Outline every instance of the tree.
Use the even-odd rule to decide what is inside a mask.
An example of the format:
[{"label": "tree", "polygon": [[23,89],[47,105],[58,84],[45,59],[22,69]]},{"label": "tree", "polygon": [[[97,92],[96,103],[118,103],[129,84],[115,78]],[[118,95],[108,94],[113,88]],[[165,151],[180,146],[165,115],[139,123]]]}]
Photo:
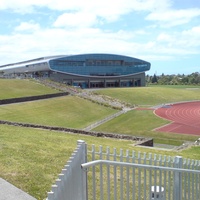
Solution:
[{"label": "tree", "polygon": [[158,83],[158,80],[156,74],[154,74],[154,76],[152,78],[152,83]]},{"label": "tree", "polygon": [[147,75],[146,78],[147,83],[153,83],[153,84],[157,83],[161,85],[200,85],[200,73],[198,72],[193,73],[188,75],[181,74],[174,75],[166,75],[163,73],[159,76],[158,76],[155,74],[152,76]]}]

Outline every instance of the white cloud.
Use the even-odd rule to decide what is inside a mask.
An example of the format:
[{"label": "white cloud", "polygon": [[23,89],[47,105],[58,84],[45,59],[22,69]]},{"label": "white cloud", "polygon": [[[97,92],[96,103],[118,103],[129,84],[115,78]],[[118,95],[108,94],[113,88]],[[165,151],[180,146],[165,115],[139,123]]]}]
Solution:
[{"label": "white cloud", "polygon": [[15,27],[15,31],[24,31],[22,32],[27,31],[25,32],[29,31],[27,32],[33,32],[40,29],[40,25],[32,22],[28,23],[29,22],[21,22],[19,26]]},{"label": "white cloud", "polygon": [[0,10],[2,10],[9,9],[14,11],[15,12],[24,13],[28,13],[33,12],[32,3],[30,1],[20,0],[1,0],[0,3]]},{"label": "white cloud", "polygon": [[68,26],[73,27],[89,27],[95,25],[97,22],[96,16],[90,13],[79,12],[77,13],[67,13],[60,15],[54,23],[54,26],[57,27],[64,27]]},{"label": "white cloud", "polygon": [[89,0],[83,0],[85,1],[79,0],[67,1],[57,0],[55,5],[55,1],[48,2],[47,6],[51,9],[53,9],[65,11],[69,12],[73,11],[77,13],[79,12],[84,13],[89,13],[93,15],[97,18],[99,17],[102,18],[108,22],[112,22],[118,20],[120,16],[136,11],[146,11],[151,12],[155,10],[165,10],[170,7],[172,1],[168,0],[158,0],[160,1],[154,0],[109,0],[111,1],[103,0],[99,1]]},{"label": "white cloud", "polygon": [[109,1],[105,0],[98,1],[90,0],[75,0],[70,2],[66,1],[64,2],[60,0],[56,1],[56,5],[52,2],[48,4],[48,8],[53,9],[65,11],[65,13],[59,16],[55,22],[54,21],[54,26],[59,27],[69,26],[74,27],[91,27],[95,25],[117,21],[121,16],[137,11],[146,11],[151,12],[154,10],[166,10],[171,5],[169,0],[159,0],[159,2],[156,0],[113,0]]},{"label": "white cloud", "polygon": [[193,27],[190,29],[178,32],[179,31],[169,32],[171,33],[165,32],[164,32],[158,35],[156,41],[161,45],[165,45],[165,46],[177,48],[182,49],[186,49],[188,50],[188,54],[193,54],[200,53],[198,50],[198,49],[200,46],[200,26],[195,26],[197,27]]},{"label": "white cloud", "polygon": [[198,47],[196,48],[200,47],[200,26],[196,26],[192,28],[193,29],[183,31],[182,33],[182,37],[184,37],[187,42],[187,47],[189,48],[194,47]]},{"label": "white cloud", "polygon": [[11,9],[14,11],[25,13],[28,12],[33,12],[36,7],[45,7],[54,10],[62,11],[67,12],[82,12],[95,14],[96,16],[101,17],[109,21],[113,21],[118,19],[122,15],[127,14],[133,11],[143,11],[164,10],[172,5],[170,0],[158,0],[160,1],[154,0],[108,0],[110,1],[104,0],[99,1],[89,0],[64,0],[66,1],[60,0],[27,0],[0,0],[0,10],[7,9]]},{"label": "white cloud", "polygon": [[[138,31],[134,32],[129,32],[122,30],[116,32],[112,31],[103,31],[99,29],[89,28],[74,29],[72,30],[58,28],[50,29],[35,29],[32,33],[26,32],[20,32],[16,34],[8,36],[0,36],[0,54],[5,56],[5,60],[1,59],[1,64],[5,64],[9,61],[7,56],[9,53],[9,60],[17,61],[29,59],[36,57],[46,56],[50,55],[67,54],[90,53],[94,52],[101,53],[111,53],[122,54],[140,58],[143,59],[147,58],[152,57],[152,59],[170,59],[177,55],[188,55],[194,53],[191,49],[187,49],[181,42],[183,41],[184,37],[182,39],[179,43],[179,45],[172,46],[160,43],[161,39],[167,42],[174,41],[178,39],[178,35],[173,35],[170,41],[168,38],[170,36],[165,33],[159,36],[157,41],[150,41],[142,43],[139,41],[133,40],[134,36],[138,34]],[[32,24],[27,24],[19,26],[21,31],[25,27]]]},{"label": "white cloud", "polygon": [[172,42],[173,41],[171,35],[170,35],[166,33],[162,33],[158,35],[157,40],[159,42]]},{"label": "white cloud", "polygon": [[[200,27],[198,26],[181,32],[179,30],[172,32],[166,29],[158,30],[155,27],[155,23],[149,24],[148,21],[155,21],[163,25],[174,26],[178,24],[186,23],[200,15],[199,9],[177,10],[171,10],[171,0],[109,0],[111,1],[103,0],[99,1],[89,0],[56,0],[1,0],[0,3],[0,9],[12,9],[15,11],[25,13],[26,11],[31,12],[35,10],[39,7],[43,7],[60,12],[55,12],[50,17],[53,24],[47,28],[42,28],[42,21],[39,26],[39,17],[33,21],[25,22],[25,19],[6,36],[0,36],[0,52],[2,64],[44,56],[62,54],[95,53],[111,53],[122,54],[140,58],[145,60],[170,60],[174,59],[178,56],[184,56],[198,53],[198,49],[200,45]],[[136,16],[138,12],[144,15],[150,13],[146,19],[149,19],[145,25],[138,26],[138,30],[128,31],[120,27],[125,27],[120,24],[120,19],[127,20],[121,16],[135,11],[134,16]],[[107,30],[100,29],[100,24],[118,21],[120,26],[112,30],[107,23]],[[45,13],[49,14],[49,10]],[[38,19],[38,23],[34,22]],[[152,25],[151,29],[149,25]]]},{"label": "white cloud", "polygon": [[[52,29],[37,29],[31,33],[22,31],[8,36],[0,36],[0,54],[2,55],[2,59],[0,61],[1,64],[5,64],[9,62],[13,62],[22,60],[31,59],[35,57],[47,56],[50,55],[67,54],[90,53],[94,52],[101,53],[112,53],[128,55],[136,57],[144,50],[143,45],[135,42],[130,42],[130,39],[133,37],[134,33],[121,30],[117,32],[113,32],[103,31],[99,29],[89,28],[85,28],[69,30],[65,29],[57,28]],[[9,55],[9,60],[8,57],[8,53]]]},{"label": "white cloud", "polygon": [[187,38],[189,35],[190,39],[191,37],[194,38],[198,38],[200,41],[200,26],[196,26],[192,28],[193,29],[183,31],[183,36],[184,34]]},{"label": "white cloud", "polygon": [[121,7],[123,11],[125,7],[127,10],[129,7],[133,8],[133,6],[137,9],[144,9],[139,6],[144,5],[145,5],[145,9],[148,7],[152,7],[152,5],[154,5],[153,7],[158,6],[158,5],[163,7],[163,5],[165,6],[168,4],[169,0],[160,0],[158,3],[157,0],[111,0],[109,1],[105,0],[99,1],[87,0],[81,1],[83,0],[72,0],[74,1],[68,0],[65,1],[61,0],[56,0],[58,1],[52,0],[42,0],[44,1],[38,0],[28,0],[30,1],[24,0],[1,0],[0,3],[0,9],[6,9],[10,8],[13,9],[22,7],[39,6],[39,7],[43,6],[51,8],[53,10],[79,10],[83,9],[85,10],[89,9],[94,8],[102,10],[106,8],[106,7],[110,8],[110,11],[113,12],[112,10],[116,10],[114,9]]},{"label": "white cloud", "polygon": [[167,10],[163,12],[161,12],[159,11],[150,13],[146,18],[146,20],[151,20],[160,22],[160,25],[163,27],[170,27],[184,24],[189,22],[194,18],[200,16],[200,9],[196,8],[192,9],[178,10]]}]

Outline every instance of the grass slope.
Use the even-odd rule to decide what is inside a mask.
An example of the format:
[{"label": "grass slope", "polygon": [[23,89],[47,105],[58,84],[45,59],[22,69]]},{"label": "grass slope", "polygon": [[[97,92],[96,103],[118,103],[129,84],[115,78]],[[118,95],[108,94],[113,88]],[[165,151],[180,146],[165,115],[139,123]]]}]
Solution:
[{"label": "grass slope", "polygon": [[0,120],[7,120],[9,121],[20,122],[38,124],[44,125],[65,127],[76,128],[83,128],[116,112],[116,110],[96,104],[78,97],[72,96],[65,96],[67,97],[62,97],[36,101],[9,105],[5,105],[0,107]]},{"label": "grass slope", "polygon": [[37,83],[38,82],[31,81],[26,79],[22,80],[18,79],[0,79],[0,91],[1,91],[0,95],[0,99],[5,99],[21,97],[29,96],[33,96],[46,94],[55,93],[59,92],[59,91],[49,88]]},{"label": "grass slope", "polygon": [[[98,146],[103,144],[103,150],[108,146],[112,149],[116,147],[118,154],[120,149],[126,150],[126,149],[144,152],[158,153],[157,150],[151,149],[147,149],[131,146],[132,142],[130,141],[91,137],[91,136],[76,135],[56,132],[43,130],[9,126],[5,125],[0,125],[0,140],[0,176],[16,186],[27,192],[39,200],[46,198],[48,190],[49,192],[52,186],[71,154],[75,149],[77,140],[81,139],[86,141],[90,150],[92,144]],[[192,148],[179,153],[179,155],[185,157],[193,159],[200,159],[200,149],[196,147],[192,147]],[[177,152],[161,151],[159,153],[167,155],[175,156]]]},{"label": "grass slope", "polygon": [[100,131],[117,133],[131,135],[143,137],[148,137],[153,138],[155,143],[158,143],[174,145],[180,146],[184,141],[194,141],[198,138],[197,136],[185,135],[169,133],[165,133],[154,131],[152,130],[154,129],[169,123],[169,121],[165,120],[162,119],[154,115],[152,110],[132,110],[118,117],[99,126],[94,129],[96,131]]},{"label": "grass slope", "polygon": [[99,90],[95,91],[95,93],[109,96],[113,98],[119,99],[122,101],[129,103],[133,105],[146,106],[153,106],[166,103],[171,103],[176,102],[187,101],[200,100],[200,87],[198,86],[194,87],[184,86],[179,87],[175,86],[170,86],[166,87],[162,86],[153,87],[151,86],[149,87],[126,88],[116,88]]},{"label": "grass slope", "polygon": [[[93,130],[109,132],[134,135],[145,137],[153,137],[155,142],[158,143],[177,145],[183,144],[183,141],[194,141],[199,137],[195,136],[165,133],[152,131],[156,128],[171,122],[157,117],[154,115],[152,110],[133,110],[98,127]],[[108,96],[119,99],[130,104],[139,106],[140,107],[150,107],[167,103],[180,102],[187,101],[200,100],[200,87],[182,86],[151,86],[153,87],[131,88],[113,88],[95,91],[95,93]]]},{"label": "grass slope", "polygon": [[[87,141],[89,148],[91,144],[99,145],[103,144],[103,148],[110,146],[111,148],[135,150],[137,151],[157,153],[157,149],[147,149],[137,147],[133,147],[131,141],[126,141],[62,133],[43,130],[0,125],[0,176],[40,200],[46,198],[47,194],[61,170],[76,146],[76,141],[80,139]],[[82,128],[117,111],[101,106],[79,98],[71,96],[63,97],[19,104],[6,105],[0,106],[0,119],[21,122],[41,124],[55,126],[61,126],[78,128]],[[146,110],[133,110],[110,121],[95,129],[96,130],[104,130],[107,132],[114,132],[142,136],[154,137],[157,142],[172,144],[179,144],[186,140],[194,140],[196,137],[162,133],[151,131],[156,127],[168,122],[154,116],[152,111]],[[188,89],[189,87],[181,86],[183,87],[158,87],[136,88],[120,88],[100,90],[96,92],[116,98],[135,105],[150,106],[171,102],[194,100],[200,99],[199,89]],[[1,89],[0,99],[42,94],[58,92],[30,81],[24,80],[0,80],[0,91]],[[178,153],[181,156],[192,159],[200,160],[200,147],[193,147]],[[163,151],[159,151],[159,153],[173,156],[177,155],[177,152]]]}]

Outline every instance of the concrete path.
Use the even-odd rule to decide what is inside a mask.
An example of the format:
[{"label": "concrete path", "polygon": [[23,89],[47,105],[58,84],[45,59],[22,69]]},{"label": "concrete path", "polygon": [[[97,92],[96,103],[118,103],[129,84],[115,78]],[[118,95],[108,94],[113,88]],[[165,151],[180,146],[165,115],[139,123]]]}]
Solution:
[{"label": "concrete path", "polygon": [[0,179],[0,200],[36,200],[36,199],[23,191],[14,186],[8,182],[1,178]]}]

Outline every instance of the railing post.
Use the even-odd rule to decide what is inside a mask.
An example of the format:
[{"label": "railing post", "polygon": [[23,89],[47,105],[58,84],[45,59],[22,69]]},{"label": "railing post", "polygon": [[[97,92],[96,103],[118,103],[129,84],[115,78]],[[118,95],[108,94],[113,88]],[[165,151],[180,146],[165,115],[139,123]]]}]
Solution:
[{"label": "railing post", "polygon": [[[87,171],[81,170],[82,171],[82,175],[81,179],[82,183],[81,186],[82,184],[82,200],[87,200],[88,198],[88,192],[87,177]],[[78,140],[77,143],[77,145],[81,145],[83,149],[81,150],[83,150],[82,153],[83,153],[81,159],[81,163],[87,163],[87,146],[85,142],[86,141],[80,140]],[[81,166],[80,167],[81,169]]]},{"label": "railing post", "polygon": [[[182,200],[182,172],[174,172],[174,190],[173,195],[174,193],[174,198],[172,199],[177,200]],[[183,166],[183,160],[181,156],[176,156],[175,159],[175,168],[182,168]]]}]

